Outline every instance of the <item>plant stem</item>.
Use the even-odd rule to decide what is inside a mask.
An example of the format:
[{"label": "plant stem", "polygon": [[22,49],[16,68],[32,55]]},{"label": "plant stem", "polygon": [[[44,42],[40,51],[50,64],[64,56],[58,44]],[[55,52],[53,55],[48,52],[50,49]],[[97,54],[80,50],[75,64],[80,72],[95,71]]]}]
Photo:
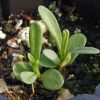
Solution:
[{"label": "plant stem", "polygon": [[38,61],[34,64],[33,63],[32,69],[33,67],[33,72],[35,72],[35,73],[39,78],[40,76],[39,64]]},{"label": "plant stem", "polygon": [[32,84],[32,89],[33,95],[35,93],[34,88],[34,84]]},{"label": "plant stem", "polygon": [[64,67],[60,66],[58,70],[61,71],[62,71]]},{"label": "plant stem", "polygon": [[33,70],[37,75],[39,78],[40,74],[39,67],[38,66],[34,66]]}]

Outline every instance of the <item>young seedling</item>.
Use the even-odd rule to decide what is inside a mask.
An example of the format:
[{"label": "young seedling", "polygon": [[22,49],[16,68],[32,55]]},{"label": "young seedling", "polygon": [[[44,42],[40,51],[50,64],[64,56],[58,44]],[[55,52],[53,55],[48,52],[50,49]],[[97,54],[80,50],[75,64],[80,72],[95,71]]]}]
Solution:
[{"label": "young seedling", "polygon": [[41,41],[42,37],[42,33],[40,28],[38,24],[34,22],[34,23],[30,25],[30,29],[29,36],[30,40],[29,38],[30,48],[31,46],[30,50],[31,48],[30,52],[32,53],[28,53],[29,62],[21,61],[18,62],[13,65],[13,70],[14,74],[16,77],[18,79],[25,83],[30,84],[34,83],[37,78],[38,77],[40,76],[39,65],[39,61],[41,49],[41,45],[42,45]]},{"label": "young seedling", "polygon": [[60,67],[60,69],[73,63],[76,58],[79,54],[96,54],[100,53],[100,50],[97,49],[93,47],[85,47],[86,43],[86,38],[82,33],[78,33],[73,35],[69,37],[69,31],[67,29],[62,32],[61,31],[61,30],[57,21],[55,17],[50,10],[49,11],[46,7],[42,6],[39,6],[38,11],[43,21],[46,25],[51,35],[54,39],[57,45],[58,51],[58,53],[57,53],[50,49],[45,49],[43,50],[43,54],[41,56],[40,64],[45,67],[52,68]]},{"label": "young seedling", "polygon": [[[40,61],[40,56],[42,45],[42,40],[43,34],[39,25],[35,22],[30,25],[29,39],[30,49],[30,53],[28,53],[28,56],[29,62],[21,61],[18,62],[13,65],[13,72],[17,79],[27,84],[32,84],[37,80],[35,79],[40,79],[38,80],[42,81],[44,88],[51,90],[57,90],[61,88],[64,82],[63,76],[60,73],[60,72],[55,69],[49,69],[43,73],[41,75],[40,70],[40,65],[39,67]],[[46,61],[45,62],[46,64]]]}]

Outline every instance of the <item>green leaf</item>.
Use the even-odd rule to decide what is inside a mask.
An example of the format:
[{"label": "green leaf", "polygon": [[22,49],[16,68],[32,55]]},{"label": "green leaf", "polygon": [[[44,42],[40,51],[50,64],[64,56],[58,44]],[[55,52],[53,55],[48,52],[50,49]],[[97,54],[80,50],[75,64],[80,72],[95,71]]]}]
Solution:
[{"label": "green leaf", "polygon": [[[86,41],[87,41],[85,36],[83,34],[79,33],[72,35],[69,39],[67,49],[67,53],[72,51],[74,49],[78,47],[84,47],[86,45]],[[68,63],[71,64],[72,64],[75,59],[78,55],[79,54],[74,54],[72,53],[70,62]]]},{"label": "green leaf", "polygon": [[71,58],[68,64],[68,65],[72,64],[75,60],[77,58],[78,54],[73,54],[72,52]]},{"label": "green leaf", "polygon": [[55,68],[59,66],[45,56],[41,54],[40,59],[40,65],[44,67],[51,68]]},{"label": "green leaf", "polygon": [[69,36],[69,31],[67,29],[63,31],[62,34],[62,43],[61,54],[62,58],[61,56],[62,59],[66,54],[66,51],[68,42]]},{"label": "green leaf", "polygon": [[29,61],[33,64],[36,62],[34,57],[29,53],[28,52],[28,57]]},{"label": "green leaf", "polygon": [[84,47],[86,44],[86,38],[83,34],[79,33],[73,35],[69,38],[68,43],[67,51],[69,52],[74,49],[78,47]]},{"label": "green leaf", "polygon": [[16,77],[16,78],[20,80],[20,74],[25,71],[32,71],[32,67],[27,63],[23,61],[20,61],[16,63],[13,65],[13,70],[14,74]]},{"label": "green leaf", "polygon": [[53,62],[58,65],[59,65],[60,61],[57,55],[53,50],[49,49],[44,49],[43,51],[43,55],[44,55]]},{"label": "green leaf", "polygon": [[22,81],[23,82],[27,84],[31,84],[34,83],[37,78],[37,76],[34,72],[24,71],[25,72],[21,72],[20,76]]},{"label": "green leaf", "polygon": [[44,88],[48,89],[49,90],[57,90],[61,88],[64,83],[64,81],[63,77],[60,72],[54,69],[49,69],[51,70],[47,70],[47,71],[43,73],[42,77],[42,81]]},{"label": "green leaf", "polygon": [[64,67],[64,66],[68,65],[71,59],[71,53],[68,53],[64,60],[62,62],[60,66],[60,67]]},{"label": "green leaf", "polygon": [[35,60],[39,60],[40,56],[41,49],[42,43],[42,32],[40,26],[35,22],[30,25],[29,37],[29,41],[31,49],[31,53]]},{"label": "green leaf", "polygon": [[76,48],[71,51],[72,53],[83,54],[96,54],[100,53],[100,50],[93,47],[83,47],[81,48]]},{"label": "green leaf", "polygon": [[60,52],[61,48],[61,43],[62,45],[61,41],[62,43],[62,37],[60,28],[58,23],[55,17],[50,10],[49,11],[46,7],[42,6],[39,6],[38,11],[42,19],[46,25],[51,34],[55,40],[58,48]]}]

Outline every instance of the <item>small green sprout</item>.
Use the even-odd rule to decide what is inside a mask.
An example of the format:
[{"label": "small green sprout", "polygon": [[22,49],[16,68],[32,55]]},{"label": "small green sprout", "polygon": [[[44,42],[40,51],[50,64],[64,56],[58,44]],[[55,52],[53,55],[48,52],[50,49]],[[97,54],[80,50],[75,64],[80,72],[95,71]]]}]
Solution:
[{"label": "small green sprout", "polygon": [[[42,6],[39,6],[38,12],[39,10],[40,15],[47,27],[55,41],[57,45],[58,51],[58,53],[50,49],[44,49],[41,54],[42,45],[43,33],[38,23],[35,22],[31,23],[30,28],[29,37],[30,53],[28,53],[28,56],[29,62],[21,61],[16,62],[13,66],[13,72],[17,79],[27,84],[32,84],[38,80],[42,82],[44,87],[45,88],[49,90],[57,90],[61,88],[64,83],[64,81],[63,77],[59,71],[53,68],[59,67],[61,69],[73,63],[76,58],[79,54],[96,54],[100,53],[100,50],[97,49],[92,47],[85,47],[86,43],[86,38],[82,33],[78,33],[71,36],[69,36],[69,32],[67,29],[62,32],[56,19],[52,12],[50,11],[46,8]],[[39,66],[47,67],[47,70],[42,73],[41,72],[41,68],[43,68]]]},{"label": "small green sprout", "polygon": [[[57,90],[61,88],[64,82],[63,76],[60,73],[60,72],[55,69],[49,69],[43,73],[41,75],[40,70],[40,56],[42,45],[43,32],[41,30],[40,26],[35,22],[30,25],[29,39],[30,49],[30,53],[28,53],[28,56],[29,62],[21,61],[18,62],[13,65],[13,72],[17,79],[27,84],[33,84],[36,80],[37,79],[41,81],[42,81],[44,88],[51,90]],[[46,60],[45,63],[47,63]]]},{"label": "small green sprout", "polygon": [[[38,10],[40,15],[42,19],[46,25],[51,35],[54,39],[57,45],[58,50],[58,54],[52,50],[50,49],[45,49],[44,48],[43,53],[40,58],[41,58],[40,63],[42,66],[50,68],[55,68],[59,66],[61,70],[64,67],[69,65],[73,63],[76,58],[79,54],[96,54],[100,53],[100,50],[97,49],[92,47],[85,47],[87,40],[85,36],[81,33],[78,33],[71,36],[69,36],[69,31],[67,29],[62,32],[61,31],[61,30],[57,21],[55,17],[50,10],[49,11],[46,7],[42,6],[39,6]],[[46,61],[48,62],[45,62]]]}]

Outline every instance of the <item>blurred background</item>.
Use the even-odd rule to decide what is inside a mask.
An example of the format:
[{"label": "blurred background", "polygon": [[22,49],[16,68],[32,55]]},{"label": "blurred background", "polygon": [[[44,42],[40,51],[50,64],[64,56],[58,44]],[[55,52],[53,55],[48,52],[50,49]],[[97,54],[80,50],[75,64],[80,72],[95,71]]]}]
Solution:
[{"label": "blurred background", "polygon": [[76,6],[76,9],[78,13],[83,15],[86,16],[91,17],[95,17],[99,18],[100,16],[100,0],[0,0],[0,18],[5,18],[5,19],[11,14],[18,14],[23,10],[27,11],[25,12],[35,11],[37,10],[38,5],[42,4],[43,5],[48,6],[51,2],[56,1],[58,6],[61,7],[62,5],[64,6],[63,10],[67,11],[65,10],[68,9],[68,6]]}]

